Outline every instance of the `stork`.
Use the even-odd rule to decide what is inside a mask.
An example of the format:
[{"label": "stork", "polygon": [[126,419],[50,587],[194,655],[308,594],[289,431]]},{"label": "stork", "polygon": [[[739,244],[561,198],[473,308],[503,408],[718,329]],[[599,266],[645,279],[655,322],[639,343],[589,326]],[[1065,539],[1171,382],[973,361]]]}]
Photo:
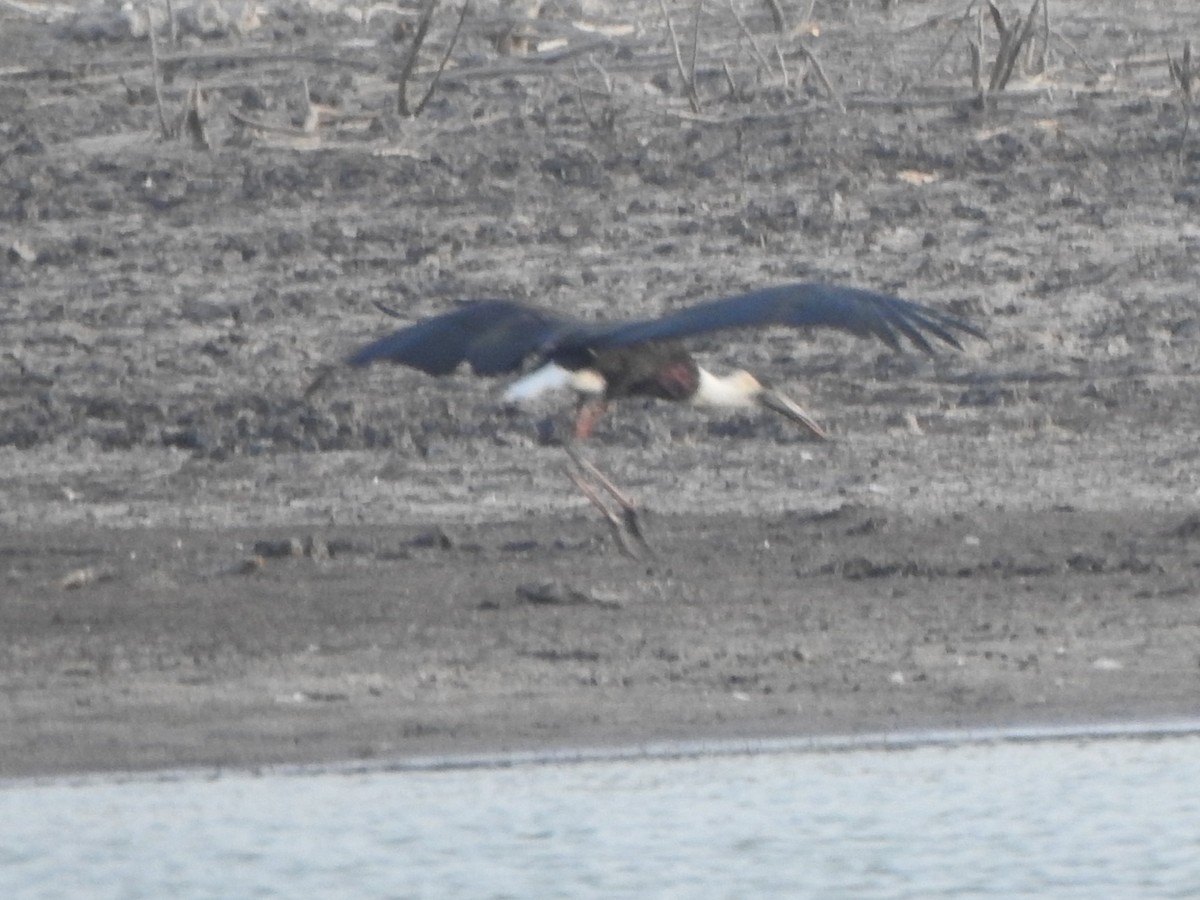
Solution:
[{"label": "stork", "polygon": [[[932,355],[931,337],[961,351],[958,333],[986,339],[982,331],[967,321],[923,305],[868,290],[813,283],[776,286],[694,305],[655,319],[613,322],[587,322],[531,305],[500,299],[469,301],[448,312],[418,321],[359,348],[347,360],[350,366],[362,367],[383,359],[437,376],[453,373],[464,361],[479,377],[529,372],[507,387],[505,401],[523,401],[553,389],[570,388],[579,396],[573,430],[564,442],[571,462],[567,472],[574,484],[605,516],[622,551],[637,558],[639,548],[650,550],[638,517],[637,504],[582,453],[582,447],[613,400],[638,396],[719,408],[760,407],[782,415],[821,440],[830,435],[793,400],[744,370],[720,377],[701,367],[681,342],[687,337],[714,331],[768,326],[829,327],[880,340],[894,350],[901,350],[901,338]],[[387,314],[403,319],[403,314],[381,305]],[[613,499],[620,513],[604,500],[604,493]]]}]

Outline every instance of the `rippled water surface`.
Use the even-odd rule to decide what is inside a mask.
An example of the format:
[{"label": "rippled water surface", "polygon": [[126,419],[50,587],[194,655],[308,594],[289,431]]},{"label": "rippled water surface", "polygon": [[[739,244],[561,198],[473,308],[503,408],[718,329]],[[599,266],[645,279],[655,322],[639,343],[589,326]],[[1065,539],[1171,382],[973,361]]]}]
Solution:
[{"label": "rippled water surface", "polygon": [[223,898],[246,897],[717,897],[780,896],[838,898],[1017,897],[1194,897],[1200,895],[1200,737],[1185,734],[1147,738],[1070,739],[703,756],[393,772],[194,776],[120,782],[10,783],[0,788],[0,897]]}]

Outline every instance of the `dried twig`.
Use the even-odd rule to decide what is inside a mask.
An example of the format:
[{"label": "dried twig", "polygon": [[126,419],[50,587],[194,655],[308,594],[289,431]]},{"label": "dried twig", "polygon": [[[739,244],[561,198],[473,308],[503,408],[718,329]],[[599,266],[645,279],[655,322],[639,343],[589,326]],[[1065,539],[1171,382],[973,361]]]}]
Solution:
[{"label": "dried twig", "polygon": [[815,53],[802,42],[798,42],[798,47],[808,60],[828,95],[842,113],[846,113],[846,107],[839,94],[828,79],[820,62]]},{"label": "dried twig", "polygon": [[591,116],[587,103],[584,97],[583,88],[577,64],[573,64],[572,69],[575,78],[576,98],[582,114],[589,127],[594,131],[598,131],[600,127],[596,120]]},{"label": "dried twig", "polygon": [[1049,0],[1042,0],[1041,7],[1042,16],[1041,45],[1038,56],[1032,67],[1033,71],[1039,74],[1045,73],[1048,65],[1048,56],[1051,31],[1049,12]]},{"label": "dried twig", "polygon": [[1014,66],[1023,46],[1029,46],[1032,42],[1033,34],[1039,8],[1045,0],[1033,0],[1021,31],[1015,42],[1006,65],[1006,70],[1002,82],[1001,89],[1007,85],[1013,70]]},{"label": "dried twig", "polygon": [[737,86],[727,62],[722,59],[722,70],[725,75],[731,98],[737,98]]},{"label": "dried twig", "polygon": [[428,0],[419,22],[407,55],[402,64],[398,81],[397,104],[397,113],[402,116],[408,117],[412,116],[407,99],[407,89],[409,80],[415,68],[420,49],[428,33],[434,12],[440,0]]},{"label": "dried twig", "polygon": [[956,24],[955,28],[921,75],[922,80],[926,79],[941,60],[964,26],[970,20],[973,8],[978,0],[970,0],[963,14]]},{"label": "dried twig", "polygon": [[701,106],[695,86],[694,80],[689,79],[683,60],[682,53],[674,26],[664,0],[658,0],[660,8],[664,17],[670,38],[679,74],[688,93],[689,104],[693,112],[697,114],[701,113]]},{"label": "dried twig", "polygon": [[1000,92],[1007,86],[1022,48],[1027,43],[1031,36],[1040,0],[1034,0],[1029,12],[1023,21],[1019,14],[1011,26],[1006,26],[999,9],[992,0],[988,0],[988,6],[1000,37],[1000,45],[993,65],[988,87],[988,93]]},{"label": "dried twig", "polygon": [[[782,77],[782,87],[785,92],[790,92],[791,89],[789,79],[786,62],[780,47],[776,44],[775,51],[780,68]],[[800,81],[803,82],[803,76]]]},{"label": "dried twig", "polygon": [[982,53],[980,43],[975,40],[968,40],[968,50],[970,58],[972,88],[981,98],[984,93],[982,77]]},{"label": "dried twig", "polygon": [[1022,18],[1019,14],[1011,25],[1005,22],[1003,14],[993,0],[987,0],[986,9],[997,32],[1000,41],[985,85],[983,77],[983,48],[984,44],[983,11],[979,13],[977,39],[968,41],[972,74],[972,86],[978,96],[978,103],[982,106],[986,104],[989,96],[1004,90],[1010,80],[1022,48],[1030,41],[1041,0],[1033,0],[1027,16]]},{"label": "dried twig", "polygon": [[585,98],[583,84],[578,65],[573,63],[572,68],[575,78],[577,101],[585,120],[593,131],[601,131],[612,132],[615,126],[616,118],[616,111],[612,103],[613,85],[610,77],[599,64],[592,60],[594,66],[599,70],[605,85],[604,93],[609,101],[598,118],[593,118]]},{"label": "dried twig", "polygon": [[308,78],[304,77],[302,81],[305,103],[305,114],[301,128],[304,133],[311,134],[317,131],[320,121],[320,115],[317,106],[313,103],[311,93],[309,87]]},{"label": "dried twig", "polygon": [[465,20],[470,10],[470,0],[464,0],[460,14],[450,41],[435,73],[424,95],[413,112],[413,116],[419,116],[432,96],[451,55],[460,35]]},{"label": "dried twig", "polygon": [[587,59],[588,63],[599,73],[604,85],[605,91],[611,99],[615,92],[615,87],[612,78],[606,69],[598,62],[594,56],[589,56]]},{"label": "dried twig", "polygon": [[984,19],[982,9],[976,16],[976,37],[971,53],[973,66],[972,77],[972,87],[979,96],[981,106],[985,101],[986,93],[983,78],[983,51],[986,39],[984,27]]},{"label": "dried twig", "polygon": [[988,0],[987,7],[998,36],[999,44],[991,68],[985,93],[994,93],[998,88],[1010,46],[1013,42],[1013,30],[1021,25],[1021,20],[1019,15],[1014,26],[1010,28],[1005,21],[1001,11],[993,0]]},{"label": "dried twig", "polygon": [[1057,30],[1051,30],[1051,35],[1063,44],[1079,61],[1089,73],[1095,78],[1100,78],[1102,74],[1100,70],[1094,65],[1089,60],[1077,46]]},{"label": "dried twig", "polygon": [[1168,67],[1171,78],[1179,91],[1184,111],[1184,125],[1177,157],[1178,163],[1183,165],[1187,140],[1190,129],[1193,100],[1193,76],[1200,74],[1200,70],[1193,69],[1191,62],[1191,41],[1185,41],[1181,58],[1178,62],[1172,58],[1168,51]]},{"label": "dried twig", "polygon": [[1178,62],[1167,52],[1168,69],[1173,82],[1179,89],[1184,99],[1190,103],[1192,98],[1192,76],[1196,74],[1191,65],[1191,41],[1185,41],[1181,58]]},{"label": "dried twig", "polygon": [[703,0],[696,0],[693,22],[691,56],[689,66],[688,82],[692,85],[694,91],[696,82],[695,77],[698,51],[700,18],[703,4]]},{"label": "dried twig", "polygon": [[302,394],[300,402],[305,402],[310,400],[312,396],[322,389],[326,383],[330,380],[338,366],[331,364],[324,364],[318,368],[317,374]]},{"label": "dried twig", "polygon": [[764,0],[765,3],[769,10],[776,32],[783,35],[787,30],[787,24],[784,12],[779,0]]},{"label": "dried twig", "polygon": [[299,128],[293,126],[277,125],[247,116],[235,110],[229,110],[230,117],[241,124],[266,133],[281,134],[297,138],[312,137],[312,132],[303,127]]},{"label": "dried twig", "polygon": [[193,85],[189,92],[184,112],[177,133],[181,135],[186,132],[191,138],[194,147],[211,152],[212,146],[205,125],[206,105],[205,98],[198,82]]},{"label": "dried twig", "polygon": [[737,24],[742,35],[746,38],[759,62],[763,67],[769,71],[772,69],[771,64],[761,50],[754,36],[750,31],[735,7],[734,0],[729,0],[729,10]]},{"label": "dried twig", "polygon": [[167,123],[162,90],[162,83],[161,66],[153,17],[150,7],[147,5],[148,26],[152,63],[152,78],[161,133],[164,140],[168,140],[173,136]]},{"label": "dried twig", "polygon": [[178,44],[178,23],[174,7],[172,0],[166,0],[166,8],[168,20],[168,33],[171,46],[175,48]]}]

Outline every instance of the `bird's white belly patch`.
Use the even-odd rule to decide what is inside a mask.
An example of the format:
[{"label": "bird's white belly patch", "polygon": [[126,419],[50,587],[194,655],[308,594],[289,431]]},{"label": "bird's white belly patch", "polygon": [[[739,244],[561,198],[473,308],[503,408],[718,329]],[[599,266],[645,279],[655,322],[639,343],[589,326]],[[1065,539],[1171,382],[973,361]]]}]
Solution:
[{"label": "bird's white belly patch", "polygon": [[547,393],[568,388],[580,394],[589,395],[602,395],[605,390],[605,381],[597,372],[590,370],[570,371],[554,363],[549,363],[513,382],[503,393],[503,401],[509,403],[518,403],[533,399]]},{"label": "bird's white belly patch", "polygon": [[508,386],[503,395],[504,402],[517,403],[528,400],[549,392],[571,387],[572,373],[554,363],[550,363],[522,377]]}]

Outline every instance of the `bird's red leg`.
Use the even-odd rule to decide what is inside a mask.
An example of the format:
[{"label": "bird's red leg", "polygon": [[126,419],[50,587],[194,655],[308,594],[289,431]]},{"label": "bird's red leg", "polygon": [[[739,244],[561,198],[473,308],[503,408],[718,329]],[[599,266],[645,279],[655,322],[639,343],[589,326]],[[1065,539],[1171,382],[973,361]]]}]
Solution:
[{"label": "bird's red leg", "polygon": [[[601,511],[613,529],[622,551],[635,558],[639,557],[627,540],[626,535],[632,535],[647,551],[652,551],[642,531],[637,513],[637,504],[616,486],[614,482],[593,463],[584,457],[581,451],[581,444],[589,437],[607,409],[607,402],[601,397],[585,399],[578,407],[572,439],[567,442],[566,449],[578,471],[568,470],[568,475],[584,495]],[[618,503],[622,511],[620,518],[605,504],[594,486],[588,482],[582,473],[586,473]]]},{"label": "bird's red leg", "polygon": [[636,502],[616,486],[614,482],[593,463],[585,458],[574,449],[568,451],[578,467],[592,476],[599,485],[613,497],[622,509],[625,526],[629,532],[644,545],[648,546],[641,529],[637,513],[638,507]]},{"label": "bird's red leg", "polygon": [[591,437],[596,425],[606,413],[608,405],[606,400],[600,396],[593,396],[582,400],[577,407],[574,425],[573,438],[573,443],[581,444]]},{"label": "bird's red leg", "polygon": [[629,542],[625,530],[625,521],[606,505],[603,499],[593,486],[580,474],[575,470],[568,468],[566,472],[568,476],[585,497],[602,513],[612,530],[616,543],[623,553],[634,559],[638,559],[639,555]]}]

